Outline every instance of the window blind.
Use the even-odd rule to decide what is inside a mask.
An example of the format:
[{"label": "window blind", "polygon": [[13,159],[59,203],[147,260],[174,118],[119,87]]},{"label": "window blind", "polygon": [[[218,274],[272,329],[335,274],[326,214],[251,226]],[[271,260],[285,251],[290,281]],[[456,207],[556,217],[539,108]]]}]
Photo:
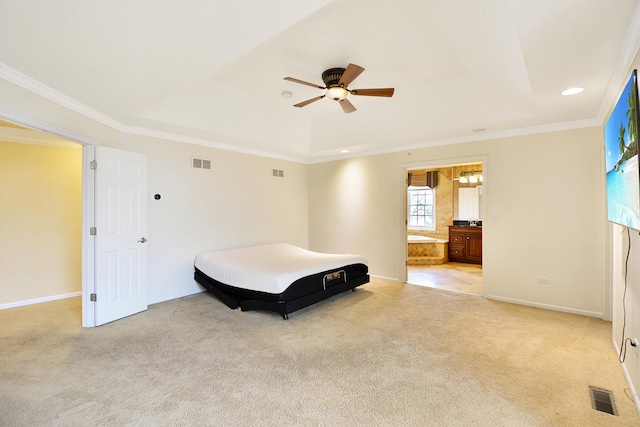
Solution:
[{"label": "window blind", "polygon": [[408,174],[408,186],[427,186],[433,189],[437,186],[438,182],[438,171],[420,171],[416,172],[412,172]]}]

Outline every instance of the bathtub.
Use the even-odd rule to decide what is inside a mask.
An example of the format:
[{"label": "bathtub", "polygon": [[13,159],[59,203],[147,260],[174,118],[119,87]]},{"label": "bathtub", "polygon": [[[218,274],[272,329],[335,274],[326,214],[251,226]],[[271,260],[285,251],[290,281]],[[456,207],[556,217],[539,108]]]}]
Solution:
[{"label": "bathtub", "polygon": [[420,235],[407,235],[408,251],[408,265],[423,265],[442,264],[448,262],[448,241]]},{"label": "bathtub", "polygon": [[409,235],[407,236],[408,240],[408,243],[419,243],[432,242],[436,242],[439,240],[434,238],[426,236],[416,235]]}]

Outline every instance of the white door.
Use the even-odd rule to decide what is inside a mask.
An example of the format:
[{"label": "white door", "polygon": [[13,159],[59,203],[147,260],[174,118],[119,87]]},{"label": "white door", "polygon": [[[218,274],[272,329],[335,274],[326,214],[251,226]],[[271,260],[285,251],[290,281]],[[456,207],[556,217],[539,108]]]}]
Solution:
[{"label": "white door", "polygon": [[147,262],[147,160],[145,155],[103,147],[95,147],[95,310],[95,327],[142,311],[147,310],[147,283],[148,279]]}]

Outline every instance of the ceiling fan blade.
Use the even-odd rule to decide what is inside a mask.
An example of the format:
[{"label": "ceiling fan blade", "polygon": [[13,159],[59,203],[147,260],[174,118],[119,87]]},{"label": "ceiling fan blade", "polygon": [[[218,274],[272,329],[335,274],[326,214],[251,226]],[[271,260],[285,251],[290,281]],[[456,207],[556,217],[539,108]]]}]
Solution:
[{"label": "ceiling fan blade", "polygon": [[350,101],[347,101],[349,100],[345,98],[339,102],[342,108],[345,113],[350,113],[356,111],[356,109]]},{"label": "ceiling fan blade", "polygon": [[343,74],[338,83],[338,85],[346,88],[349,84],[359,76],[365,69],[357,65],[350,63],[345,70]]},{"label": "ceiling fan blade", "polygon": [[301,84],[317,88],[322,89],[326,89],[326,87],[320,86],[316,84],[307,82],[297,79],[290,77],[285,77],[284,80],[285,80]]},{"label": "ceiling fan blade", "polygon": [[349,92],[353,95],[374,96],[385,97],[389,97],[393,96],[394,92],[394,88],[379,88],[375,89],[354,89]]},{"label": "ceiling fan blade", "polygon": [[321,99],[325,97],[325,95],[321,95],[323,96],[320,96],[313,98],[307,100],[294,105],[294,107],[303,107],[311,103]]}]

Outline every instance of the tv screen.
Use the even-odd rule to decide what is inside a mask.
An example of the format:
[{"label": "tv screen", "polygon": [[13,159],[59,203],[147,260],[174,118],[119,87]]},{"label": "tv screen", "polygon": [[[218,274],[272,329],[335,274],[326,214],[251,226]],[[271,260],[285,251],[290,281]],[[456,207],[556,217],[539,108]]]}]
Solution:
[{"label": "tv screen", "polygon": [[607,201],[609,221],[640,230],[640,175],[638,169],[638,103],[637,70],[634,70],[616,104],[604,128],[605,144]]}]

